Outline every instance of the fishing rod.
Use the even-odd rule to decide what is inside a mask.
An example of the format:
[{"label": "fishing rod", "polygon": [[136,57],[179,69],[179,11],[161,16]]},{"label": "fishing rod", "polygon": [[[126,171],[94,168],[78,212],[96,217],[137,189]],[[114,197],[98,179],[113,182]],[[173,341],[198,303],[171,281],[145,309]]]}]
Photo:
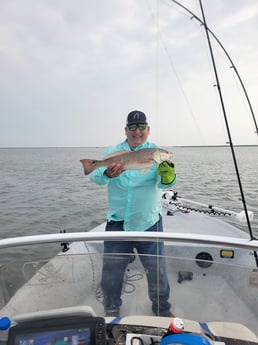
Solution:
[{"label": "fishing rod", "polygon": [[[206,29],[212,36],[216,41],[223,51],[228,59],[230,63],[230,69],[231,67],[234,71],[240,83],[241,87],[243,91],[252,116],[253,121],[255,128],[255,132],[258,136],[258,125],[256,119],[251,102],[249,97],[245,86],[239,73],[237,68],[229,54],[226,49],[218,38],[210,28],[209,28],[206,23]],[[204,21],[200,18],[194,13],[176,0],[169,0],[171,1],[182,8],[190,14],[191,14],[191,19],[195,19],[202,25],[204,25]]]},{"label": "fishing rod", "polygon": [[[216,80],[216,84],[220,99],[222,109],[225,123],[229,141],[230,146],[233,160],[236,173],[239,187],[243,206],[244,208],[246,219],[251,240],[255,240],[253,233],[249,216],[246,203],[243,189],[239,171],[237,161],[236,159],[234,147],[229,126],[225,107],[220,85],[220,83],[218,75],[215,61],[212,47],[210,39],[209,32],[207,28],[206,20],[202,4],[202,0],[199,0],[199,2],[202,14],[204,26],[206,34],[208,44],[214,72]],[[257,268],[258,266],[258,258],[257,253],[258,252],[254,251],[254,256],[256,263]]]},{"label": "fishing rod", "polygon": [[207,25],[205,17],[201,0],[199,0],[201,10],[203,19],[201,19],[195,14],[182,4],[175,0],[170,0],[182,8],[186,11],[191,14],[192,18],[194,18],[200,22],[204,26],[208,43],[210,54],[211,57],[216,80],[216,86],[218,90],[221,104],[225,123],[226,127],[233,159],[234,165],[236,172],[237,177],[241,196],[247,223],[250,236],[252,240],[255,239],[252,230],[246,204],[243,190],[234,149],[227,117],[222,94],[216,66],[213,52],[210,40],[209,33],[213,36],[225,53],[231,64],[231,66],[235,71],[238,78],[243,89],[251,112],[256,130],[255,132],[258,134],[258,128],[252,106],[245,87],[235,65],[230,57],[228,53],[220,41],[216,36],[209,28]]},{"label": "fishing rod", "polygon": [[250,236],[251,240],[254,240],[255,238],[253,234],[246,203],[243,189],[239,171],[237,162],[233,143],[230,130],[227,116],[222,93],[220,85],[220,81],[218,76],[216,64],[210,39],[209,32],[208,28],[207,27],[206,20],[202,4],[202,0],[199,0],[200,7],[202,14],[203,20],[203,24],[205,29],[208,45],[211,58],[216,81],[216,85],[219,95],[221,105],[227,132],[229,142],[231,150],[233,160],[236,173],[239,187],[242,201],[245,213],[247,223]]}]

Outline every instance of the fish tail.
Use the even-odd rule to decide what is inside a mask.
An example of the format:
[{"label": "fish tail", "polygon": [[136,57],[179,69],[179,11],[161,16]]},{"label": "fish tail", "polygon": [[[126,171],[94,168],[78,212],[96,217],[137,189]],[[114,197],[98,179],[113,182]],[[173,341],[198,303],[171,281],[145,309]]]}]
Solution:
[{"label": "fish tail", "polygon": [[93,160],[87,159],[81,159],[80,162],[82,163],[84,170],[85,175],[87,175],[91,173],[96,167]]}]

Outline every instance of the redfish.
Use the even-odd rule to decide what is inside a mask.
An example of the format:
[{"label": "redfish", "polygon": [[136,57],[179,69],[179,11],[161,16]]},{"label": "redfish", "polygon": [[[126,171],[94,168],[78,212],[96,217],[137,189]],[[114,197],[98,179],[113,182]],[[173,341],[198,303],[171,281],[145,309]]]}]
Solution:
[{"label": "redfish", "polygon": [[132,170],[142,170],[142,175],[144,175],[151,166],[158,164],[164,161],[172,162],[172,153],[166,150],[158,148],[147,148],[136,151],[119,151],[107,156],[104,160],[84,159],[79,160],[83,166],[85,175],[87,175],[97,168],[102,167],[106,167],[112,163],[120,163],[124,165],[125,169]]}]

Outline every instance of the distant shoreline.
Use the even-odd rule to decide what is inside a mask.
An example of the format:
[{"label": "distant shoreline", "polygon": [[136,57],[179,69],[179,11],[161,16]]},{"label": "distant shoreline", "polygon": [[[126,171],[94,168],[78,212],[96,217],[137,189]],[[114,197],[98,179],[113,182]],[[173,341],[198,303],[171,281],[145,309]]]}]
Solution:
[{"label": "distant shoreline", "polygon": [[[0,149],[70,149],[89,148],[104,149],[108,146],[38,146],[40,147],[35,146],[35,147],[30,146],[18,147],[14,146],[12,147],[0,147]],[[196,148],[219,147],[231,147],[228,145],[180,145],[160,145],[161,147],[165,147],[184,148]],[[258,147],[258,143],[257,145],[251,144],[247,145],[234,145],[234,147]]]}]

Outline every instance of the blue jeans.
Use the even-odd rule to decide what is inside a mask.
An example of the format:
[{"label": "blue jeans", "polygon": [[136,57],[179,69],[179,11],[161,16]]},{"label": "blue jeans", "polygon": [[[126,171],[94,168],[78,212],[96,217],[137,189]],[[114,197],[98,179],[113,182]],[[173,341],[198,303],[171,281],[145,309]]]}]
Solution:
[{"label": "blue jeans", "polygon": [[[101,283],[104,298],[103,300],[104,308],[106,313],[113,312],[117,312],[119,315],[119,308],[122,304],[121,295],[122,291],[124,274],[134,248],[136,248],[146,273],[148,285],[148,295],[152,303],[152,309],[155,315],[160,315],[165,314],[170,310],[171,304],[168,302],[170,291],[167,275],[164,244],[163,242],[136,241],[104,241],[104,252],[103,267]],[[111,221],[106,223],[106,231],[123,231],[123,221]],[[162,218],[160,215],[160,220],[146,231],[155,231],[162,232],[163,230]],[[148,255],[140,255],[142,254],[150,254]],[[158,259],[156,255],[160,255]]]}]

